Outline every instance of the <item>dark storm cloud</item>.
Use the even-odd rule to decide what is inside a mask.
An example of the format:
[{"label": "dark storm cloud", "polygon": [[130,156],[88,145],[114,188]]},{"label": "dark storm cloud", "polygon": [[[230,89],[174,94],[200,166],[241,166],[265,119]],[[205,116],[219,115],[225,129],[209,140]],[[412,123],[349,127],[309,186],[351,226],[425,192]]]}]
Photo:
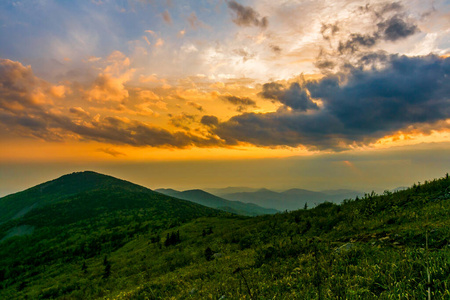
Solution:
[{"label": "dark storm cloud", "polygon": [[268,21],[267,17],[260,18],[259,13],[252,8],[247,6],[243,6],[235,1],[228,2],[228,7],[235,13],[235,17],[233,20],[234,23],[240,26],[255,26],[260,27],[264,29],[268,26]]},{"label": "dark storm cloud", "polygon": [[267,99],[277,100],[278,101],[286,106],[298,111],[306,111],[310,109],[317,110],[318,108],[317,104],[312,101],[310,97],[304,89],[297,83],[293,83],[287,88],[278,83],[273,82],[263,84],[262,91],[259,95]]},{"label": "dark storm cloud", "polygon": [[338,50],[341,54],[345,52],[348,52],[353,53],[359,50],[360,47],[363,46],[368,48],[372,47],[376,44],[379,39],[379,35],[377,34],[369,35],[355,34],[351,34],[348,40],[344,42],[339,42],[339,45]]},{"label": "dark storm cloud", "polygon": [[406,128],[427,126],[450,118],[450,58],[445,59],[431,55],[423,57],[390,56],[387,67],[382,70],[354,68],[345,77],[345,83],[342,83],[343,74],[329,75],[318,81],[311,81],[302,86],[293,84],[287,89],[276,83],[269,83],[263,86],[262,96],[282,102],[286,90],[295,90],[295,94],[305,95],[299,98],[305,99],[309,91],[311,98],[322,99],[323,108],[306,114],[303,109],[288,111],[284,110],[263,114],[249,113],[238,115],[223,123],[219,123],[213,132],[231,145],[246,142],[260,146],[296,146],[303,145],[313,149],[327,149],[338,150],[345,149],[354,144],[367,144],[379,138]]},{"label": "dark storm cloud", "polygon": [[392,41],[396,41],[400,39],[405,38],[417,32],[419,30],[415,24],[406,22],[398,16],[395,16],[384,22],[381,22],[377,24],[379,31],[382,35],[384,40]]},{"label": "dark storm cloud", "polygon": [[136,146],[166,147],[171,148],[184,148],[193,146],[204,147],[208,147],[216,145],[219,143],[216,139],[208,137],[206,138],[200,137],[184,132],[170,132],[162,128],[152,126],[136,120],[125,120],[115,117],[107,117],[98,122],[94,121],[88,125],[81,125],[75,124],[69,120],[60,124],[60,127],[80,135],[83,139],[92,140],[113,144],[122,144]]},{"label": "dark storm cloud", "polygon": [[[90,140],[113,144],[123,144],[135,146],[142,146],[184,148],[192,146],[205,147],[217,146],[222,143],[212,136],[200,137],[187,132],[172,132],[140,121],[110,116],[99,119],[88,119],[89,115],[80,107],[69,108],[69,117],[57,111],[51,101],[45,101],[51,98],[50,85],[44,81],[34,76],[30,68],[9,60],[0,59],[0,131],[8,131],[18,135],[34,137],[49,141],[62,141],[75,134],[82,140]],[[180,120],[193,122],[193,117],[184,114]],[[84,122],[79,122],[70,116],[81,116],[85,117]],[[40,96],[38,100],[35,95]]]},{"label": "dark storm cloud", "polygon": [[241,112],[242,112],[246,111],[249,107],[253,107],[256,108],[256,102],[253,100],[247,97],[240,97],[229,95],[227,96],[222,96],[221,99],[236,106],[236,111]]},{"label": "dark storm cloud", "polygon": [[94,122],[92,127],[80,125],[70,124],[71,130],[72,131],[87,139],[114,144],[123,144],[135,146],[171,147],[182,148],[195,145],[202,140],[183,132],[178,132],[172,133],[164,129],[150,126],[144,123],[137,121],[125,121],[116,117],[106,117],[100,122]]},{"label": "dark storm cloud", "polygon": [[212,127],[213,126],[217,126],[219,123],[219,121],[217,117],[212,115],[204,115],[201,119],[201,123],[204,125]]},{"label": "dark storm cloud", "polygon": [[221,98],[226,101],[234,105],[243,106],[249,106],[256,107],[256,102],[253,100],[247,97],[240,97],[229,95],[225,96],[222,96]]},{"label": "dark storm cloud", "polygon": [[323,57],[319,57],[317,61],[314,64],[315,66],[324,72],[326,70],[330,70],[336,67],[337,63],[337,62],[327,59]]}]

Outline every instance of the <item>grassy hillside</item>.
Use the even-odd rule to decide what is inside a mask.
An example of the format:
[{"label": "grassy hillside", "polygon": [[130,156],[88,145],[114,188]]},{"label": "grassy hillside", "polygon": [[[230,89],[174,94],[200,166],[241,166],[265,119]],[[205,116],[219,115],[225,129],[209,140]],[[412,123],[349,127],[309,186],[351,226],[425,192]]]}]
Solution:
[{"label": "grassy hillside", "polygon": [[[206,208],[201,217],[172,206],[176,213],[157,217],[150,208],[137,209],[132,205],[115,204],[114,199],[137,198],[133,194],[123,195],[106,192],[102,197],[97,191],[85,193],[69,199],[67,209],[57,205],[49,212],[38,210],[3,225],[3,233],[7,224],[35,226],[33,234],[12,237],[0,243],[1,266],[0,271],[0,298],[36,298],[85,299],[90,298],[131,299],[363,299],[425,299],[429,288],[432,299],[450,299],[450,178],[446,177],[415,185],[408,189],[394,193],[386,191],[383,195],[370,194],[356,200],[346,200],[340,205],[325,203],[311,209],[251,218],[216,214]],[[71,211],[79,205],[103,197],[110,199],[110,209],[101,208],[103,214],[98,218],[78,217],[71,224],[61,213]],[[62,215],[54,220],[48,220],[55,215]],[[96,210],[103,206],[96,205]]]}]

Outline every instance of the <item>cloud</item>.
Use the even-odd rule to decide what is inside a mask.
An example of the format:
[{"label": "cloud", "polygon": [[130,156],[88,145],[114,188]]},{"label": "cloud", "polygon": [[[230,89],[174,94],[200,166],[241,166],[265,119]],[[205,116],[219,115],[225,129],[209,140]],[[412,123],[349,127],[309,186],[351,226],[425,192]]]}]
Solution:
[{"label": "cloud", "polygon": [[281,84],[274,82],[263,84],[262,91],[260,94],[263,98],[269,99],[276,100],[288,107],[292,108],[291,109],[300,111],[315,110],[319,109],[318,105],[314,102],[313,102],[306,89],[302,88],[297,82],[292,83],[288,88],[284,88]]},{"label": "cloud", "polygon": [[[382,41],[394,42],[408,37],[420,31],[414,21],[406,17],[403,6],[397,2],[374,6],[368,5],[359,9],[364,14],[360,17],[370,18],[372,15],[375,19],[375,25],[370,32],[362,33],[350,33],[346,39],[339,41],[338,51],[340,54],[347,53],[353,54],[362,48],[369,49],[373,47]],[[337,23],[332,24],[322,24],[321,33],[324,40],[331,41],[341,29]]]},{"label": "cloud", "polygon": [[333,24],[322,24],[321,30],[321,34],[324,40],[330,40],[340,29],[337,23]]},{"label": "cloud", "polygon": [[212,115],[204,115],[201,119],[201,124],[211,127],[216,126],[219,124],[219,121],[217,117]]},{"label": "cloud", "polygon": [[159,47],[164,45],[164,40],[162,38],[158,38],[155,44],[155,46]]},{"label": "cloud", "polygon": [[143,38],[148,45],[150,46],[151,44],[148,38],[146,37],[148,36],[143,36]]},{"label": "cloud", "polygon": [[270,48],[274,53],[279,54],[282,52],[281,46],[280,48],[278,45],[272,45],[274,44],[270,45]]},{"label": "cloud", "polygon": [[161,98],[152,91],[148,90],[142,90],[138,92],[139,98],[143,99],[144,100],[158,100]]},{"label": "cloud", "polygon": [[377,33],[364,35],[357,33],[352,33],[347,41],[343,42],[341,41],[339,44],[338,50],[341,54],[345,52],[348,52],[353,53],[359,50],[361,46],[369,48],[374,46],[378,41],[379,40],[379,36]]},{"label": "cloud", "polygon": [[125,156],[127,155],[123,153],[116,150],[112,148],[98,148],[100,149],[96,149],[98,150],[96,151],[103,152],[110,155],[114,157]]},{"label": "cloud", "polygon": [[110,101],[119,102],[125,99],[129,96],[128,90],[125,88],[124,83],[128,81],[131,75],[132,74],[125,74],[119,77],[113,77],[107,74],[99,74],[89,91],[87,91],[87,96],[90,101],[94,101],[105,102]]},{"label": "cloud", "polygon": [[[399,131],[426,126],[437,126],[450,117],[450,85],[448,79],[450,75],[450,58],[441,58],[437,56],[413,57],[390,55],[388,59],[387,66],[381,69],[352,68],[349,74],[338,74],[326,76],[320,80],[307,82],[302,86],[295,84],[286,89],[276,83],[269,83],[263,86],[262,96],[279,101],[293,108],[292,111],[282,110],[266,114],[246,113],[233,117],[229,120],[218,124],[212,129],[212,133],[216,134],[230,145],[234,145],[244,142],[259,146],[305,146],[311,149],[332,150],[337,151],[355,146],[368,144],[382,137]],[[310,99],[321,99],[324,106],[311,112],[305,112],[305,103],[309,103]],[[293,90],[292,94],[301,96],[291,98],[284,96]]]},{"label": "cloud", "polygon": [[184,129],[184,130],[189,131],[189,126],[193,123],[194,123],[196,119],[194,115],[187,114],[185,113],[181,113],[181,114],[174,116],[173,115],[170,119],[170,122],[173,126]]},{"label": "cloud", "polygon": [[172,19],[170,14],[166,9],[162,14],[163,20],[168,24],[172,24]]},{"label": "cloud", "polygon": [[255,53],[250,53],[245,49],[239,48],[241,49],[235,49],[233,52],[238,55],[242,57],[243,62],[247,62],[246,61],[255,57]]},{"label": "cloud", "polygon": [[265,29],[268,25],[268,21],[267,17],[260,18],[259,13],[252,8],[248,6],[244,6],[240,4],[235,1],[228,2],[228,7],[235,13],[235,17],[233,20],[234,23],[240,26],[254,26],[259,27]]},{"label": "cloud", "polygon": [[[192,12],[190,16],[187,19],[189,24],[192,29],[197,29],[201,27],[206,28],[208,27],[205,23],[198,19],[198,18],[195,12]],[[181,34],[181,31],[178,33],[182,35],[184,35],[184,32]]]},{"label": "cloud", "polygon": [[71,131],[78,134],[82,137],[86,139],[115,144],[122,144],[136,146],[168,147],[175,148],[185,148],[194,146],[203,147],[207,147],[217,145],[219,141],[211,137],[200,137],[184,132],[176,132],[172,133],[165,129],[152,126],[142,122],[134,120],[126,120],[115,117],[106,117],[100,122],[92,122],[93,126],[71,125]]},{"label": "cloud", "polygon": [[35,76],[34,75],[30,66],[25,66],[20,63],[6,59],[0,59],[0,110],[7,111],[13,113],[19,113],[27,108],[36,109],[45,106],[51,106],[54,101],[64,97],[68,88],[62,85],[55,86]]},{"label": "cloud", "polygon": [[199,104],[191,101],[187,101],[189,102],[186,102],[186,104],[193,107],[199,111],[202,112],[204,110],[202,106]]},{"label": "cloud", "polygon": [[[165,129],[143,122],[115,116],[103,116],[97,115],[93,118],[82,121],[78,120],[80,115],[86,115],[81,107],[72,107],[67,115],[62,112],[51,102],[36,101],[36,93],[39,92],[39,97],[51,99],[52,95],[50,90],[52,86],[34,75],[30,67],[26,67],[19,63],[4,59],[0,59],[0,131],[8,131],[18,135],[33,137],[49,141],[61,141],[75,139],[100,142],[117,145],[129,145],[139,147],[145,146],[174,148],[201,147],[212,147],[222,145],[222,141],[211,135],[207,136],[199,136],[186,132],[171,132]],[[185,116],[185,120],[189,120],[189,116]]]},{"label": "cloud", "polygon": [[148,115],[159,116],[149,107],[152,106],[152,103],[142,103],[137,105],[136,106],[136,112],[141,115],[150,116]]},{"label": "cloud", "polygon": [[71,107],[69,110],[69,112],[76,115],[80,117],[88,117],[90,114],[83,109],[84,108],[78,107]]},{"label": "cloud", "polygon": [[60,98],[64,97],[68,91],[68,90],[64,85],[60,85],[58,86],[54,86],[50,88],[50,91],[53,96]]},{"label": "cloud", "polygon": [[114,51],[106,60],[106,65],[91,85],[90,89],[85,92],[86,96],[89,101],[106,102],[108,101],[119,102],[129,97],[129,93],[125,85],[131,78],[135,71],[134,69],[130,69],[130,59],[122,53],[118,51]]},{"label": "cloud", "polygon": [[245,110],[249,107],[257,107],[255,101],[247,97],[239,97],[231,95],[223,95],[225,96],[221,96],[221,99],[236,106],[237,106],[237,111],[239,111],[240,112]]},{"label": "cloud", "polygon": [[398,15],[397,15],[385,21],[378,23],[379,31],[383,33],[383,39],[390,41],[395,41],[400,39],[405,38],[417,32],[418,30],[417,26],[412,23],[408,23],[400,18]]}]

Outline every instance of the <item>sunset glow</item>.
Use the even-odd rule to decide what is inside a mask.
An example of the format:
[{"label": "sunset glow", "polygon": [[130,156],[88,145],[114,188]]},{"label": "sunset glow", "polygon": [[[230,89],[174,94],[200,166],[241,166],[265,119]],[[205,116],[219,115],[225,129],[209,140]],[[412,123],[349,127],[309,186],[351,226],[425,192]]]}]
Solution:
[{"label": "sunset glow", "polygon": [[[336,0],[316,1],[113,1],[7,1],[0,3],[0,177],[7,177],[12,164],[49,163],[80,164],[89,169],[91,161],[116,164],[189,161],[194,172],[195,162],[213,160],[243,160],[242,168],[249,159],[310,158],[318,162],[322,156],[385,154],[402,147],[409,153],[415,153],[415,146],[426,148],[431,158],[433,151],[450,150],[450,4],[446,1],[401,1],[397,2]],[[316,189],[332,183],[311,178],[311,182],[303,180],[298,186],[312,185]],[[448,157],[435,172],[437,177],[450,166]],[[226,186],[232,183],[220,178],[210,186]],[[354,185],[358,185],[363,170],[354,174]],[[349,168],[357,170],[350,158],[342,162]],[[418,176],[398,179],[398,184],[415,180]],[[279,176],[293,176],[294,171],[286,169]],[[204,178],[199,176],[195,184],[202,186]],[[366,189],[372,185],[360,181]]]}]

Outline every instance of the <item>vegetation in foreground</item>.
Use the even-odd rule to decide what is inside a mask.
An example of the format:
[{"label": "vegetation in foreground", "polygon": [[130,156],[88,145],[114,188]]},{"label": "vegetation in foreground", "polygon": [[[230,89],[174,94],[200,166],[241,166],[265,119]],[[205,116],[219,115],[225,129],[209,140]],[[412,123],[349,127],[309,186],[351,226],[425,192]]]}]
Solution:
[{"label": "vegetation in foreground", "polygon": [[222,213],[196,205],[169,198],[157,199],[129,187],[125,189],[117,183],[112,190],[104,187],[60,198],[57,202],[31,210],[19,218],[10,219],[1,225],[0,262],[0,298],[67,299],[108,298],[113,299],[425,299],[429,290],[432,299],[450,299],[450,178],[446,177],[415,185],[407,190],[380,195],[370,194],[360,199],[346,200],[340,205],[325,203],[314,208],[273,215],[249,218]]}]

